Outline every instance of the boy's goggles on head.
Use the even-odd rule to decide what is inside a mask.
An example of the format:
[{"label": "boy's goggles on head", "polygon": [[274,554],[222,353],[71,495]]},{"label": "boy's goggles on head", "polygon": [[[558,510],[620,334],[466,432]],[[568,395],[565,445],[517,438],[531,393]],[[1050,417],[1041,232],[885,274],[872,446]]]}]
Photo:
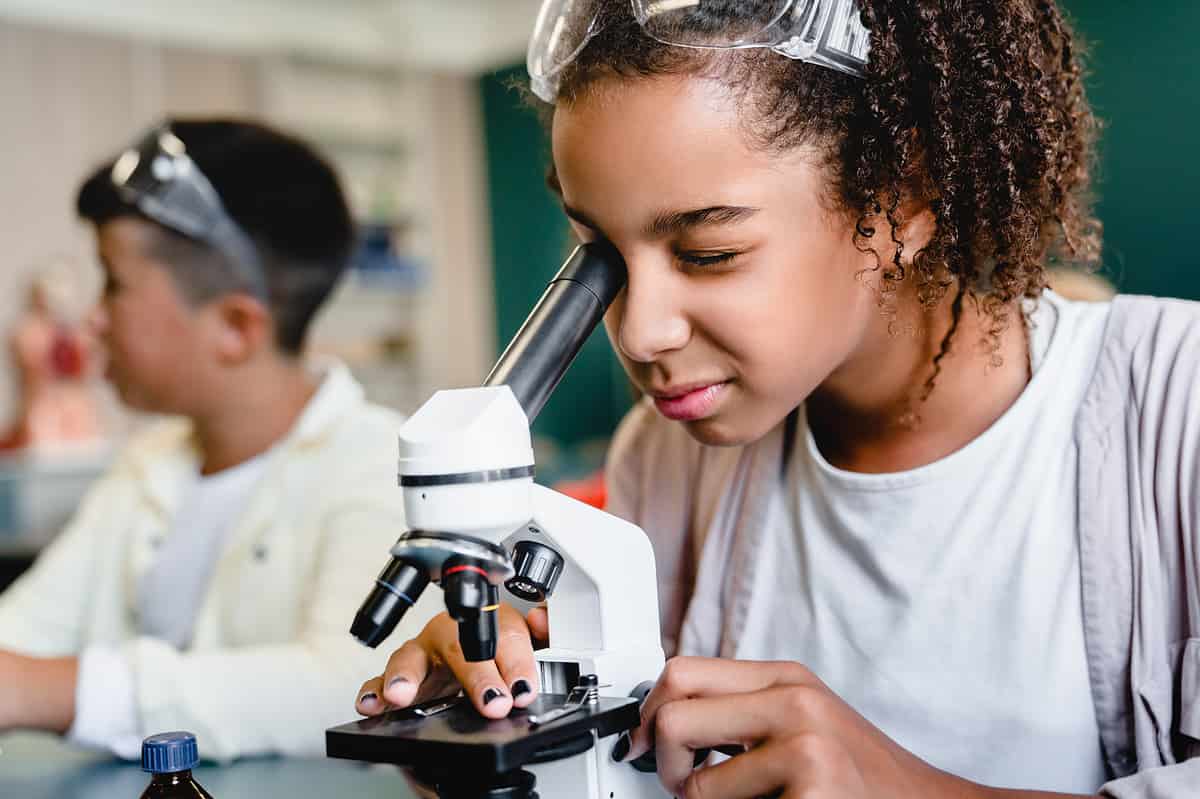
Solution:
[{"label": "boy's goggles on head", "polygon": [[123,152],[112,166],[110,177],[122,200],[134,206],[148,218],[175,232],[208,245],[224,255],[247,290],[263,302],[268,300],[266,280],[256,248],[248,235],[227,213],[215,189],[187,153],[185,145],[171,130],[168,123],[153,128],[139,143]]},{"label": "boy's goggles on head", "polygon": [[[786,57],[830,68],[858,77],[864,76],[869,50],[869,34],[860,21],[858,5],[852,0],[630,0],[633,15],[648,36],[667,45],[707,49],[768,48]],[[590,39],[601,30],[597,0],[544,0],[527,51],[527,66],[534,94],[550,104],[556,100],[561,71],[577,58]]]}]

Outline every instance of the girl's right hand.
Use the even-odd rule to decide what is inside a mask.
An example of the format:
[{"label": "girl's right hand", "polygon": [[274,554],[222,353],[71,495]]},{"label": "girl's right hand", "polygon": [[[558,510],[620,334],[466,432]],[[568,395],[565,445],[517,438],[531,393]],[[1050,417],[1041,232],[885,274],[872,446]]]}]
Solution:
[{"label": "girl's right hand", "polygon": [[535,700],[539,687],[533,640],[544,641],[548,638],[548,618],[544,608],[535,608],[525,618],[512,606],[502,605],[497,612],[498,634],[495,660],[473,663],[465,661],[459,641],[457,623],[444,612],[433,618],[416,638],[409,640],[391,655],[384,674],[365,682],[359,690],[356,708],[362,715],[373,716],[392,709],[402,708],[452,693],[458,685],[483,716],[494,719],[505,718],[513,707],[524,708]]}]

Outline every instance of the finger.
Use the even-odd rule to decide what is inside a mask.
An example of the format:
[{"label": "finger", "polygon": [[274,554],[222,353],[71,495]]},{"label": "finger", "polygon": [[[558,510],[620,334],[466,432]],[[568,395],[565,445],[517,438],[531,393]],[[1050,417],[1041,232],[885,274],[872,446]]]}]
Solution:
[{"label": "finger", "polygon": [[495,719],[504,718],[511,711],[513,704],[509,690],[498,669],[494,660],[475,662],[466,661],[458,636],[457,624],[446,615],[431,622],[421,636],[425,650],[449,669],[462,687],[464,693],[484,717]]},{"label": "finger", "polygon": [[400,708],[407,707],[417,700],[419,689],[429,676],[432,665],[429,655],[419,639],[413,639],[406,642],[391,655],[381,679],[381,690],[379,695],[382,700]]},{"label": "finger", "polygon": [[373,716],[383,712],[386,706],[382,698],[383,677],[382,676],[366,681],[359,689],[356,702],[356,711],[365,716]]},{"label": "finger", "polygon": [[664,703],[687,698],[749,693],[778,685],[823,685],[810,671],[798,663],[779,661],[739,661],[717,658],[678,657],[668,661],[657,683],[644,702],[641,711],[642,724],[631,735],[631,747],[624,760],[636,759],[652,747],[655,714]]},{"label": "finger", "polygon": [[531,635],[535,642],[544,645],[549,640],[549,625],[548,612],[545,607],[536,607],[531,610],[526,617],[526,621],[528,625]]},{"label": "finger", "polygon": [[536,697],[539,686],[538,674],[528,625],[519,612],[509,606],[502,606],[498,613],[499,631],[495,661],[501,677],[509,687],[514,707],[527,707]]},{"label": "finger", "polygon": [[790,780],[802,779],[807,765],[794,759],[794,746],[770,744],[730,759],[719,764],[695,770],[672,793],[687,799],[708,799],[715,796],[724,799],[750,799],[767,796],[787,796],[786,790],[798,795],[797,786],[788,784]]},{"label": "finger", "polygon": [[738,694],[678,700],[662,705],[655,716],[655,751],[659,775],[664,785],[676,795],[681,784],[691,773],[695,764],[694,757],[696,750],[733,747],[748,748],[775,738],[807,733],[812,727],[805,717],[805,703],[809,701],[803,692],[817,690],[798,686],[780,686],[749,694]]}]

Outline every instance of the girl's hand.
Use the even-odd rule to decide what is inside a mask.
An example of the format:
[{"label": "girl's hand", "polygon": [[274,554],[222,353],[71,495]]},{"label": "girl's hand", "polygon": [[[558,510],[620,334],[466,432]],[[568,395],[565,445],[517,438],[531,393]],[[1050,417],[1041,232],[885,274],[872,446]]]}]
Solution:
[{"label": "girl's hand", "polygon": [[[624,760],[633,759],[655,747],[660,779],[671,795],[693,799],[749,799],[766,796],[801,797],[808,799],[982,799],[991,795],[991,790],[939,771],[900,747],[848,706],[801,664],[786,662],[756,662],[701,658],[675,658],[670,661],[642,708],[642,725],[633,732]],[[732,748],[745,751],[718,765],[692,770],[696,750]],[[613,753],[618,757],[625,748],[623,739]]]},{"label": "girl's hand", "polygon": [[538,672],[533,654],[533,638],[544,642],[548,633],[548,619],[544,608],[535,608],[526,619],[512,606],[502,605],[497,612],[498,634],[496,656],[493,661],[470,663],[465,660],[458,639],[458,624],[444,612],[433,618],[416,638],[409,640],[391,655],[383,675],[365,682],[359,690],[355,708],[363,715],[373,716],[392,709],[405,707],[451,693],[459,685],[484,717],[496,719],[506,717],[513,707],[525,708],[535,699],[538,689]]}]

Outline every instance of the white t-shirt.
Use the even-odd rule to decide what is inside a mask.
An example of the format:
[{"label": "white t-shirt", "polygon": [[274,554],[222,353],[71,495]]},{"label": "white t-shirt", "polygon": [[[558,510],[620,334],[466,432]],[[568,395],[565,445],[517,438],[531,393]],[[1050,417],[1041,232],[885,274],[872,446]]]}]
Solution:
[{"label": "white t-shirt", "polygon": [[789,475],[796,535],[766,535],[757,566],[758,586],[737,658],[795,660],[805,664],[844,700],[894,740],[934,766],[985,785],[1093,794],[1106,780],[1087,670],[1076,527],[1078,488],[1073,426],[1100,344],[1109,306],[1071,303],[1048,293],[1034,312],[1030,347],[1034,376],[1013,406],[984,433],[960,450],[932,464],[901,473],[863,474],[836,469],[822,457],[801,414]]},{"label": "white t-shirt", "polygon": [[199,476],[185,495],[174,515],[171,534],[166,537],[155,556],[154,564],[141,578],[137,593],[141,634],[161,639],[182,650],[190,643],[195,620],[216,564],[237,519],[245,512],[251,492],[259,480],[266,465],[268,455],[264,453],[235,466],[207,476]]},{"label": "white t-shirt", "polygon": [[[182,650],[190,643],[193,627],[216,565],[237,519],[242,515],[269,459],[266,452],[237,465],[208,476],[197,475],[175,512],[170,535],[165,537],[150,568],[140,578],[137,594],[141,635],[159,638]],[[122,757],[133,759],[140,753],[134,675],[125,657],[115,648],[93,646],[82,651],[76,687],[76,716],[68,736],[80,744],[109,749]]]}]

